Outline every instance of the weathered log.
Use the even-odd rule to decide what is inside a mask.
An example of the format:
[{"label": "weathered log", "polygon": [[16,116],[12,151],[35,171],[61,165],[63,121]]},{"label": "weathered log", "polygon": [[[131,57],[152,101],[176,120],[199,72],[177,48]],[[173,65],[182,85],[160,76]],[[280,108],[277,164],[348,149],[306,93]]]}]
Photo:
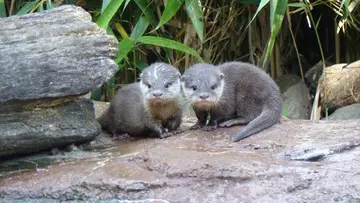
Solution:
[{"label": "weathered log", "polygon": [[323,74],[319,81],[320,98],[321,98],[320,102],[323,108],[326,106],[331,109],[336,109],[345,106],[360,102],[360,60],[350,64],[338,64],[325,68],[325,74]]},{"label": "weathered log", "polygon": [[117,53],[117,40],[112,36],[107,34],[105,30],[101,28],[91,21],[91,15],[79,7],[69,5],[65,5],[47,11],[34,13],[21,16],[14,16],[0,19],[0,102],[19,100],[31,100],[45,98],[52,98],[79,95],[85,94],[99,87],[106,81],[110,79],[117,71],[117,65],[112,59],[116,57]]},{"label": "weathered log", "polygon": [[101,128],[98,122],[94,118],[94,109],[91,100],[82,99],[73,102],[60,105],[50,108],[40,109],[36,109],[28,111],[14,112],[6,113],[0,112],[0,157],[19,154],[26,154],[46,150],[57,147],[64,147],[68,145],[92,140],[101,133]]}]

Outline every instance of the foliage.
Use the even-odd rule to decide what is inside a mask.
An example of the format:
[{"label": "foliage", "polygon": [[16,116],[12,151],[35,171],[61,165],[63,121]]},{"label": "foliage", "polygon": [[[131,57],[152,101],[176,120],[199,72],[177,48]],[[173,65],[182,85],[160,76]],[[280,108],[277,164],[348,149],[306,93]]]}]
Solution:
[{"label": "foliage", "polygon": [[[304,73],[309,67],[303,67],[307,60],[311,64],[315,64],[320,60],[324,61],[330,58],[337,58],[333,62],[345,61],[349,62],[360,58],[360,51],[354,40],[359,39],[360,23],[360,0],[324,0],[306,1],[284,0],[163,0],[105,0],[101,1],[79,0],[22,0],[18,1],[10,0],[0,0],[0,17],[5,17],[11,15],[22,15],[26,13],[46,10],[64,4],[74,4],[82,7],[92,14],[93,21],[113,35],[119,40],[119,52],[115,60],[119,66],[119,70],[116,76],[106,85],[102,88],[103,92],[97,90],[97,95],[93,95],[95,99],[110,99],[118,85],[136,81],[139,71],[154,61],[166,61],[183,70],[193,63],[202,62],[219,63],[230,60],[242,60],[251,62],[269,71],[273,78],[292,71],[291,67],[297,62],[300,76],[304,79]],[[339,45],[330,40],[325,41],[327,33],[331,33],[335,36],[343,36]],[[310,33],[314,36],[314,40],[309,39]]]}]

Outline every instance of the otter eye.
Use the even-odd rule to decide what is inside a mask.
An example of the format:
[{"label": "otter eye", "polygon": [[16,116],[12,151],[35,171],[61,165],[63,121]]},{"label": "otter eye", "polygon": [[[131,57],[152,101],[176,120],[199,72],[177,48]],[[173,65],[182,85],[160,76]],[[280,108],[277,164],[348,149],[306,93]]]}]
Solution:
[{"label": "otter eye", "polygon": [[217,88],[217,85],[212,85],[211,88],[213,90]]},{"label": "otter eye", "polygon": [[194,85],[189,88],[193,89],[195,92],[197,90],[197,86]]},{"label": "otter eye", "polygon": [[151,86],[151,85],[149,84],[147,85],[150,90]]},{"label": "otter eye", "polygon": [[169,88],[172,84],[173,83],[166,83],[165,86],[165,88]]}]

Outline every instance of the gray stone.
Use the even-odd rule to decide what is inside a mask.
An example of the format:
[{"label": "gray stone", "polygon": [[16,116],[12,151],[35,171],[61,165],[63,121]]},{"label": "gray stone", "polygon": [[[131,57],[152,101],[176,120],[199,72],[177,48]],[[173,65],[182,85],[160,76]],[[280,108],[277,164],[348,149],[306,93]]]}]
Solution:
[{"label": "gray stone", "polygon": [[[360,119],[360,103],[356,103],[348,106],[342,107],[334,111],[328,118],[330,120],[341,120],[356,119]],[[325,120],[326,118],[327,117],[323,118]]]},{"label": "gray stone", "polygon": [[59,105],[55,107],[16,112],[0,112],[0,157],[18,154],[24,154],[36,152],[44,150],[49,150],[53,148],[64,147],[71,144],[84,142],[93,140],[98,135],[101,133],[101,128],[99,124],[95,119],[92,101],[83,99],[72,102]]},{"label": "gray stone", "polygon": [[308,96],[309,91],[305,83],[301,79],[301,78],[295,75],[287,74],[279,77],[276,81],[280,89],[282,95],[283,103],[288,113],[287,117],[291,119],[309,119],[310,106],[309,95]]},{"label": "gray stone", "polygon": [[22,16],[14,16],[0,19],[0,102],[12,100],[24,100],[61,97],[85,94],[99,87],[106,81],[110,79],[117,71],[117,65],[113,60],[117,55],[118,43],[115,37],[107,34],[105,30],[101,28],[95,23],[91,21],[91,16],[80,7],[69,5],[65,5],[46,11],[29,14]]}]

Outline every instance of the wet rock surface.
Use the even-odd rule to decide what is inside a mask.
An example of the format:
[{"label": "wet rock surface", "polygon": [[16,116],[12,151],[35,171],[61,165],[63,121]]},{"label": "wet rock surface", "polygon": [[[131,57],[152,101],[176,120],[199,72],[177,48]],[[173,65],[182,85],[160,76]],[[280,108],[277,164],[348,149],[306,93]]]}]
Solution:
[{"label": "wet rock surface", "polygon": [[75,101],[56,106],[56,107],[16,112],[0,112],[0,158],[7,156],[19,154],[26,154],[59,147],[63,147],[75,143],[80,143],[92,140],[101,133],[101,127],[94,117],[94,108],[91,100],[80,99]]},{"label": "wet rock surface", "polygon": [[[3,173],[0,178],[0,196],[4,201],[17,200],[21,202],[30,202],[22,198],[29,198],[33,201],[42,200],[80,202],[90,200],[111,200],[115,202],[125,202],[119,200],[145,200],[141,202],[360,202],[360,148],[356,146],[360,145],[360,120],[334,121],[318,121],[284,120],[281,123],[237,143],[231,142],[230,134],[242,127],[219,129],[215,132],[191,131],[164,139],[153,138],[141,139],[130,138],[122,141],[109,141],[110,147],[93,149],[89,151],[78,150],[54,155],[59,157],[71,154],[65,161],[56,162],[46,167],[39,167],[26,170]],[[297,161],[292,158],[332,148],[332,152],[315,161]],[[185,119],[183,130],[193,123]],[[103,141],[112,139],[102,135]]]}]

